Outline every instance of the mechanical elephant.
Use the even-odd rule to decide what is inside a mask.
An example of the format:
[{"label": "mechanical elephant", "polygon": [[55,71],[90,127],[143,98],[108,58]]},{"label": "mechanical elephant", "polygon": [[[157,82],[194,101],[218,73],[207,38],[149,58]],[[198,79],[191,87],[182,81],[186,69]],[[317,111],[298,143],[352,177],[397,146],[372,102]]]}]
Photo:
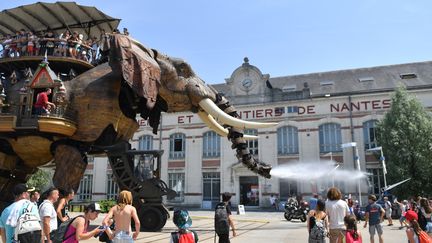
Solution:
[{"label": "mechanical elephant", "polygon": [[[20,158],[21,163],[25,164],[27,169],[25,173],[30,174],[34,172],[33,166],[39,166],[54,160],[55,166],[55,173],[53,178],[54,186],[65,189],[77,189],[86,167],[86,155],[108,152],[114,145],[128,142],[139,127],[135,119],[138,114],[148,121],[155,134],[158,128],[161,112],[176,112],[189,111],[197,113],[206,124],[220,135],[228,138],[232,143],[232,148],[236,150],[237,158],[248,168],[254,172],[269,179],[271,166],[261,162],[251,156],[247,147],[246,139],[254,139],[254,136],[243,136],[243,128],[262,128],[277,125],[273,123],[260,123],[240,120],[234,107],[220,94],[210,86],[206,85],[193,71],[189,64],[181,59],[173,58],[146,47],[130,37],[120,34],[105,36],[101,51],[109,61],[101,64],[64,83],[64,87],[67,91],[64,98],[67,102],[65,114],[73,114],[77,129],[71,136],[59,136],[39,134],[43,139],[42,147],[34,149],[48,151],[44,156],[32,164],[25,160],[32,160],[32,154],[20,154],[14,146],[17,142],[9,138],[1,140],[10,153]],[[5,186],[0,191],[6,191]]]}]

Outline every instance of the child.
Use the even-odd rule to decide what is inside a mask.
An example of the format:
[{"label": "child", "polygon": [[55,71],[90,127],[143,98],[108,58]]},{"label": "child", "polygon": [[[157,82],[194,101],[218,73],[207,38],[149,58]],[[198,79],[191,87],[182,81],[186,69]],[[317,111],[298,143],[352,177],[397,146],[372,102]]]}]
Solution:
[{"label": "child", "polygon": [[198,242],[198,237],[195,231],[189,230],[187,229],[192,226],[192,221],[188,213],[188,211],[184,210],[176,210],[174,213],[173,220],[174,224],[178,227],[179,230],[171,233],[171,238],[170,243],[194,243]]},{"label": "child", "polygon": [[345,238],[346,243],[362,243],[362,239],[360,231],[357,229],[357,225],[356,218],[355,216],[351,214],[344,217],[344,223],[346,227],[345,235],[344,240]]}]

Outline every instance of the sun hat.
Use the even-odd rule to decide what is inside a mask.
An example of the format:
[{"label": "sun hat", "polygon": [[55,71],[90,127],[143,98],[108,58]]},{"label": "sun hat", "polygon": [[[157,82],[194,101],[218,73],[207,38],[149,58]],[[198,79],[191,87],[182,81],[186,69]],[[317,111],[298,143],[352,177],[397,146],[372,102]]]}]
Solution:
[{"label": "sun hat", "polygon": [[418,221],[418,216],[416,212],[412,210],[408,210],[405,215],[406,220],[411,221],[415,220]]},{"label": "sun hat", "polygon": [[173,220],[174,224],[179,228],[182,229],[186,229],[192,226],[192,220],[190,216],[189,215],[187,210],[176,210],[174,213]]}]

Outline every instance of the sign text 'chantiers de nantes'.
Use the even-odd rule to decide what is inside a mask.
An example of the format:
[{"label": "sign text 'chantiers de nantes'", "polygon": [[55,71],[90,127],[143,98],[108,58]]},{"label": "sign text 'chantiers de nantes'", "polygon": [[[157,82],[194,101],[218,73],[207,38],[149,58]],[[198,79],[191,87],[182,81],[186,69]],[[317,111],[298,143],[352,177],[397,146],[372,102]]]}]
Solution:
[{"label": "sign text 'chantiers de nantes'", "polygon": [[[375,100],[369,100],[349,102],[345,102],[321,104],[300,105],[280,106],[276,106],[272,108],[242,109],[239,106],[238,113],[241,119],[252,119],[271,118],[276,117],[309,115],[338,113],[362,111],[368,111],[385,109],[389,109],[391,104],[391,99],[377,99]],[[177,124],[182,124],[199,123],[200,121],[197,115],[192,114],[188,115],[177,115]],[[138,122],[140,126],[146,126],[147,122],[141,118]]]}]

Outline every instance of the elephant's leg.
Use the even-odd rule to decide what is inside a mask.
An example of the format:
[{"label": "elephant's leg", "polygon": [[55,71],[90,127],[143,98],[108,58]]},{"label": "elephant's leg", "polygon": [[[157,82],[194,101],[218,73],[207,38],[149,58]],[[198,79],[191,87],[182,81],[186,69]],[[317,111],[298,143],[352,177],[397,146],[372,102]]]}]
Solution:
[{"label": "elephant's leg", "polygon": [[36,168],[32,168],[24,166],[22,162],[18,156],[14,155],[10,155],[0,152],[0,211],[2,211],[4,207],[11,203],[14,199],[12,192],[15,185],[19,183],[25,183],[29,178],[36,170]]},{"label": "elephant's leg", "polygon": [[69,145],[59,144],[55,149],[55,154],[54,156],[56,167],[53,179],[54,186],[60,189],[65,190],[72,189],[77,191],[81,180],[84,173],[87,165],[87,161],[86,156],[82,153],[75,147]]}]

